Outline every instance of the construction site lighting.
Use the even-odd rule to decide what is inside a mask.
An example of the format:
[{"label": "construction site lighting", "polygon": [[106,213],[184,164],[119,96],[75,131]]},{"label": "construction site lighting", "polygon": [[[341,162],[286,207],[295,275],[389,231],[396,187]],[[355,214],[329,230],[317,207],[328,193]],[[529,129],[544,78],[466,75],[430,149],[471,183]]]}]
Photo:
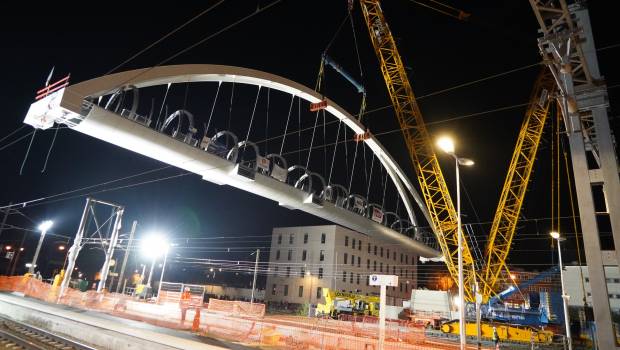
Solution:
[{"label": "construction site lighting", "polygon": [[143,254],[147,257],[154,259],[165,254],[169,248],[169,243],[163,235],[157,234],[151,234],[142,240],[142,244],[141,246]]},{"label": "construction site lighting", "polygon": [[44,235],[53,225],[53,221],[49,220],[45,220],[38,226],[38,230],[40,230]]},{"label": "construction site lighting", "polygon": [[451,137],[449,137],[445,136],[441,137],[437,140],[437,146],[445,152],[449,154],[454,154],[455,150],[455,147],[454,142]]},{"label": "construction site lighting", "polygon": [[5,248],[7,251],[11,250],[12,248],[12,246],[10,245],[6,245]]},{"label": "construction site lighting", "polygon": [[550,231],[550,236],[555,239],[559,239],[560,238],[560,234],[556,231],[552,231],[551,233]]},{"label": "construction site lighting", "polygon": [[59,251],[64,251],[66,247],[64,245],[60,245],[58,248]]},{"label": "construction site lighting", "polygon": [[473,160],[466,158],[458,158],[458,161],[459,165],[466,166],[473,166],[475,164]]}]

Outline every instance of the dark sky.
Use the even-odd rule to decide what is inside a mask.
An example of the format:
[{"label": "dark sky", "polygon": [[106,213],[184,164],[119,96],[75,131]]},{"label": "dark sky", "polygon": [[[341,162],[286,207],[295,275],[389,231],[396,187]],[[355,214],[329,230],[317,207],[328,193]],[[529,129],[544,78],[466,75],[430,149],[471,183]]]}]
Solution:
[{"label": "dark sky", "polygon": [[[100,76],[215,2],[210,1],[133,6],[126,2],[71,6],[47,3],[34,5],[1,5],[0,38],[3,70],[0,103],[4,108],[0,138],[19,128],[36,90],[42,86],[52,65],[56,67],[56,79],[70,73],[72,83]],[[419,96],[538,62],[540,58],[536,44],[537,25],[528,1],[504,1],[448,2],[472,14],[470,22],[461,22],[405,0],[388,0],[382,6],[409,72],[414,91]],[[208,183],[193,175],[93,195],[98,198],[126,205],[124,227],[128,231],[131,220],[139,220],[142,233],[156,228],[179,237],[226,237],[219,245],[248,247],[239,254],[214,254],[206,249],[193,251],[201,257],[250,260],[249,248],[267,244],[235,237],[269,234],[274,226],[325,223],[319,218],[281,208],[275,203],[237,190]],[[525,107],[467,117],[454,121],[445,120],[527,102],[538,68],[534,68],[419,100],[431,134],[452,133],[458,140],[458,153],[476,160],[476,166],[462,171],[465,222],[491,222]],[[284,1],[167,63],[203,63],[242,66],[277,74],[311,87],[315,84],[320,56],[346,14],[346,1]],[[159,167],[163,164],[68,130],[60,130],[45,173],[40,173],[54,131],[38,132],[22,176],[18,175],[29,137],[0,151],[0,206],[43,197],[128,176]],[[545,136],[523,211],[524,218],[540,220],[522,221],[511,257],[515,266],[529,268],[535,251],[539,268],[552,262],[547,232],[550,226],[550,177],[549,136]],[[152,66],[267,4],[263,1],[229,0],[159,45],[124,66],[120,70]],[[390,104],[358,5],[353,16],[363,72],[362,80],[369,91],[368,110]],[[74,235],[84,202],[84,196],[36,206],[28,206],[19,209],[34,221],[51,218],[56,222],[53,232],[70,236]],[[591,3],[591,15],[597,47],[602,48],[620,42],[612,26],[611,5],[603,1]],[[355,76],[360,76],[350,22],[346,22],[328,53]],[[326,71],[325,94],[354,114],[359,107],[359,100],[346,81],[332,71]],[[600,66],[609,86],[620,83],[619,47],[599,51]],[[400,132],[379,137],[398,162],[414,179]],[[375,134],[395,129],[397,124],[390,108],[367,115],[366,123]],[[170,169],[97,188],[93,191],[179,174],[179,170]],[[6,231],[0,239],[14,245],[24,232],[15,229]],[[8,223],[31,229],[35,224],[14,214]],[[443,158],[442,165],[450,186],[454,185],[452,164]],[[618,89],[610,89],[611,115],[617,115]],[[245,120],[240,115],[231,122],[241,136]],[[30,131],[28,126],[0,144],[0,148]],[[474,226],[479,240],[487,234],[489,224]],[[190,92],[190,107],[204,102],[198,93]],[[567,242],[568,260],[575,259],[573,242]],[[570,215],[565,195],[561,215]],[[37,236],[28,235],[31,252]],[[89,192],[84,191],[54,198],[60,199]],[[83,264],[95,266],[102,256]],[[306,119],[301,125],[311,125],[314,120]],[[60,258],[45,251],[50,260]],[[570,233],[569,221],[561,221]]]}]

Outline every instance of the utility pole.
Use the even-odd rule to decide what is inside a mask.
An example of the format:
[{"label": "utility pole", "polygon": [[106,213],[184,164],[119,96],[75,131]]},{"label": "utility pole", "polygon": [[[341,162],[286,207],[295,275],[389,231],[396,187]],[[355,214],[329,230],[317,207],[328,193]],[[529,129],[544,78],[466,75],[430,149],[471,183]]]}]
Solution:
[{"label": "utility pole", "polygon": [[4,209],[4,214],[1,225],[0,226],[0,236],[1,236],[5,226],[7,220],[11,209],[12,202],[10,202],[8,206]]},{"label": "utility pole", "polygon": [[251,296],[251,304],[253,304],[254,298],[254,294],[256,283],[257,275],[257,271],[259,259],[260,249],[257,249],[256,252],[256,258],[255,263],[253,280]]},{"label": "utility pole", "polygon": [[101,279],[98,284],[97,291],[98,293],[102,292],[105,287],[110,267],[110,262],[112,258],[114,253],[114,249],[117,243],[118,235],[121,228],[122,218],[124,211],[124,207],[115,207],[114,209],[116,210],[114,226],[111,234],[108,248],[105,254],[106,256],[101,272]]},{"label": "utility pole", "polygon": [[86,228],[86,224],[88,216],[88,212],[92,204],[92,200],[89,196],[86,200],[86,202],[83,213],[74,242],[72,246],[69,250],[69,253],[67,261],[67,266],[63,280],[60,289],[58,297],[58,301],[59,303],[65,291],[69,286],[69,284],[79,252],[82,248],[82,239]]},{"label": "utility pole", "polygon": [[[128,260],[130,250],[134,235],[138,224],[137,220],[133,220],[132,226],[129,238],[127,244],[127,248],[126,248],[121,268],[120,276],[116,287],[116,293],[119,293],[119,290],[121,285],[121,281],[123,281],[127,262]],[[124,293],[124,289],[123,287],[123,291]]]}]

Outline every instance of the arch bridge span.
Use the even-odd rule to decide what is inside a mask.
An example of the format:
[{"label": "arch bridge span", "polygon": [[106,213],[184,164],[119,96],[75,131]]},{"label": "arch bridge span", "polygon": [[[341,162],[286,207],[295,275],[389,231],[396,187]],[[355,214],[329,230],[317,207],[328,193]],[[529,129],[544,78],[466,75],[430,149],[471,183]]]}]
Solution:
[{"label": "arch bridge span", "polygon": [[[221,131],[214,135],[208,135],[208,126],[203,137],[198,137],[192,114],[185,110],[179,110],[168,116],[161,128],[152,126],[152,116],[146,117],[137,114],[139,89],[181,83],[218,82],[252,85],[282,92],[310,103],[327,102],[326,112],[340,121],[355,134],[362,134],[367,130],[360,122],[338,105],[311,89],[282,77],[257,70],[223,65],[173,65],[127,71],[104,76],[68,86],[32,104],[24,122],[39,128],[49,128],[55,123],[67,125],[74,130],[202,176],[205,180],[218,184],[226,184],[275,201],[287,208],[301,210],[378,239],[407,246],[421,256],[431,258],[439,257],[440,253],[428,235],[416,233],[418,222],[414,210],[414,203],[429,223],[429,217],[423,201],[402,170],[378,140],[371,134],[362,140],[382,165],[391,180],[406,211],[408,220],[397,218],[399,224],[389,220],[389,215],[383,215],[384,209],[361,196],[348,192],[346,186],[326,182],[322,176],[300,165],[288,166],[281,154],[260,155],[258,147],[249,140],[239,140],[237,136],[227,131]],[[132,90],[132,108],[119,111],[123,92]],[[217,141],[225,138],[234,141],[232,146],[222,150],[223,143]],[[247,147],[256,155],[249,161],[243,159]],[[176,117],[179,121],[176,128],[168,127]],[[371,214],[377,210],[382,211],[379,219]],[[411,225],[405,228],[401,222],[407,222]],[[302,173],[296,178],[292,178],[294,173]],[[101,103],[105,96],[108,103]],[[183,121],[187,127],[180,128]]]}]

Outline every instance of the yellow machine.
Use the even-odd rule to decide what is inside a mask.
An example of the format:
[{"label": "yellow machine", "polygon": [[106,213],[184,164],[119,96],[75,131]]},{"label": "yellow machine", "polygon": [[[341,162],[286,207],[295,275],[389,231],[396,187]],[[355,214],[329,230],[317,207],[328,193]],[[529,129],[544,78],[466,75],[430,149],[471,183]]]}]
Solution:
[{"label": "yellow machine", "polygon": [[325,304],[318,304],[315,313],[316,316],[329,315],[332,317],[336,317],[340,314],[379,316],[379,304],[380,300],[378,296],[367,296],[333,290],[326,288],[322,288],[322,294],[325,301]]},{"label": "yellow machine", "polygon": [[[512,341],[529,342],[539,344],[548,344],[552,342],[554,333],[548,330],[541,330],[533,327],[490,323],[486,322],[481,322],[481,336],[484,338],[492,338],[493,332],[493,327],[495,326],[500,340],[505,341]],[[443,333],[459,334],[459,324],[458,320],[443,323],[441,329]],[[477,334],[476,323],[468,322],[466,325],[466,334],[469,336],[474,336]]]}]

